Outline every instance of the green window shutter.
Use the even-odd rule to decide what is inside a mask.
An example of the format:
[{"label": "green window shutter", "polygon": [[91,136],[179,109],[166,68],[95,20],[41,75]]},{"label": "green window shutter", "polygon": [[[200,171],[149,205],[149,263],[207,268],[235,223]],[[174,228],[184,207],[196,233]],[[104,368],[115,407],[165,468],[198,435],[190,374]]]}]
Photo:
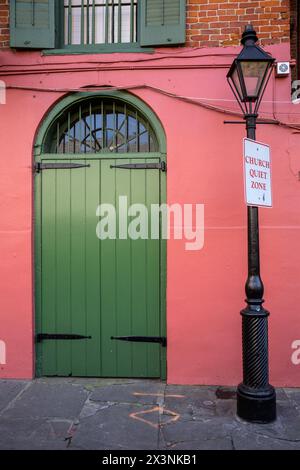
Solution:
[{"label": "green window shutter", "polygon": [[45,48],[55,48],[55,0],[10,0],[10,43],[11,47],[22,48],[36,48],[40,49]]},{"label": "green window shutter", "polygon": [[185,44],[186,21],[186,0],[140,0],[140,28],[139,32],[140,38],[140,46],[167,45]]}]

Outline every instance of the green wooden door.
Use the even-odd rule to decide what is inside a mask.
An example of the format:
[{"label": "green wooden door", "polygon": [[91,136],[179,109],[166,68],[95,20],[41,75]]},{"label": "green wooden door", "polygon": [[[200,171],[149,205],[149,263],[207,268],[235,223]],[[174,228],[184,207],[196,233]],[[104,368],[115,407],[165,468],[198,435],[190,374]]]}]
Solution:
[{"label": "green wooden door", "polygon": [[[159,344],[112,341],[111,336],[165,336],[164,322],[161,313],[163,303],[161,282],[164,247],[159,239],[120,239],[118,235],[119,196],[127,196],[128,206],[135,203],[144,204],[150,212],[151,204],[160,204],[163,173],[156,169],[127,169],[111,168],[111,165],[129,163],[160,162],[160,155],[139,154],[136,158],[93,158],[68,160],[64,154],[64,162],[82,162],[91,166],[71,169],[45,169],[36,175],[39,198],[37,209],[37,222],[40,227],[37,238],[37,334],[70,334],[92,337],[85,339],[45,339],[37,343],[37,367],[39,375],[55,376],[144,377],[163,377],[165,373],[165,348]],[[117,238],[100,240],[95,231],[100,218],[96,213],[100,203],[108,203],[116,207],[116,224]],[[61,158],[47,162],[62,162]]]}]

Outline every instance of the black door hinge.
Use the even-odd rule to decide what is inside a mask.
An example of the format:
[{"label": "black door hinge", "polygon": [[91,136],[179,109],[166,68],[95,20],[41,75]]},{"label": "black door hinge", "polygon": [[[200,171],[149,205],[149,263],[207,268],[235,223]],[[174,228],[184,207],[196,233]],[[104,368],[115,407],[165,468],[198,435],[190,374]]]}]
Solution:
[{"label": "black door hinge", "polygon": [[156,343],[160,343],[162,347],[166,347],[167,343],[167,341],[166,337],[146,336],[113,336],[112,335],[111,340],[116,340],[134,342],[143,342]]},{"label": "black door hinge", "polygon": [[163,160],[162,162],[156,163],[131,163],[114,165],[110,165],[110,168],[131,169],[158,169],[164,172],[166,171],[166,164]]},{"label": "black door hinge", "polygon": [[86,339],[90,339],[93,337],[89,336],[85,336],[77,334],[53,334],[41,333],[36,335],[36,342],[40,342],[44,340],[75,340]]},{"label": "black door hinge", "polygon": [[73,169],[86,167],[90,167],[90,164],[74,163],[69,163],[63,162],[57,163],[53,163],[35,162],[34,166],[36,173],[40,173],[42,170],[53,169]]}]

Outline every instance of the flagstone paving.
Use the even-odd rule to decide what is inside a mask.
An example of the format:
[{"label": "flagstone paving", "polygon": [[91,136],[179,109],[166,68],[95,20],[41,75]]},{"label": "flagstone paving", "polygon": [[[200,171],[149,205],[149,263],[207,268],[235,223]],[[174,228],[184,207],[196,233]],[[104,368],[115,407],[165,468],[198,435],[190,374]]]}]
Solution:
[{"label": "flagstone paving", "polygon": [[156,380],[52,378],[44,378],[31,381],[0,380],[0,450],[39,449],[78,450],[82,449],[111,450],[233,450],[275,449],[300,450],[300,389],[277,389],[278,419],[272,424],[255,424],[243,422],[236,415],[236,399],[234,389],[221,387],[169,385]]}]

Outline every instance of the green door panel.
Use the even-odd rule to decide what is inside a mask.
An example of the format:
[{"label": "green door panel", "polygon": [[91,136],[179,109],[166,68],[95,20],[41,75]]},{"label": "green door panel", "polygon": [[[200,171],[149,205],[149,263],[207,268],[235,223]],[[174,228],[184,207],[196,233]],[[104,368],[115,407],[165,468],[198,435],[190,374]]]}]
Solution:
[{"label": "green door panel", "polygon": [[[109,203],[116,207],[118,232],[119,196],[127,196],[128,204],[143,204],[148,208],[149,230],[151,204],[160,204],[164,175],[158,170],[134,170],[111,168],[113,164],[130,163],[159,162],[159,158],[150,158],[148,153],[147,159],[140,156],[134,159],[96,158],[83,160],[89,167],[70,169],[58,169],[44,170],[36,176],[39,195],[37,221],[39,225],[37,240],[38,261],[36,270],[37,278],[37,333],[64,334],[76,334],[93,337],[91,339],[71,340],[44,340],[38,344],[38,375],[57,376],[141,377],[164,377],[164,362],[165,352],[160,344],[124,342],[111,340],[111,336],[165,336],[164,323],[161,312],[163,303],[162,296],[161,256],[164,251],[160,240],[121,238],[100,240],[95,233],[100,217],[95,214],[99,203]],[[64,162],[78,162],[76,158]],[[46,162],[57,162],[62,160],[51,160]]]}]

